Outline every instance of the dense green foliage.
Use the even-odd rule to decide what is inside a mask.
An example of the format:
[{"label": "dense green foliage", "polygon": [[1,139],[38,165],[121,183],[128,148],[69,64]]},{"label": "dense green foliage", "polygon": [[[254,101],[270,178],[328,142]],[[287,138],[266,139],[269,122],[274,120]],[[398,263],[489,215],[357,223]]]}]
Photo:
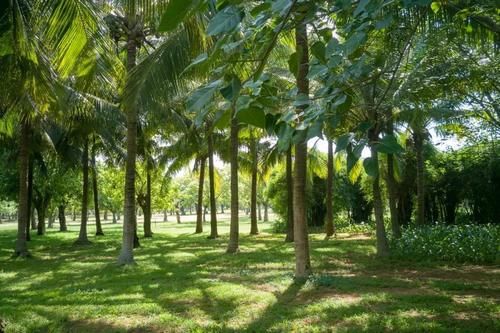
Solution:
[{"label": "dense green foliage", "polygon": [[499,258],[500,250],[500,227],[497,225],[465,225],[451,226],[436,225],[417,228],[410,228],[404,229],[401,238],[392,240],[393,255],[397,258],[420,261],[439,261],[458,262],[483,263],[493,263]]},{"label": "dense green foliage", "polygon": [[428,162],[429,195],[428,200],[428,221],[437,221],[448,224],[478,223],[483,224],[488,223],[499,224],[500,206],[498,202],[498,190],[500,186],[500,150],[499,141],[493,141],[488,143],[481,143],[469,146],[453,152],[439,153],[432,156]]}]

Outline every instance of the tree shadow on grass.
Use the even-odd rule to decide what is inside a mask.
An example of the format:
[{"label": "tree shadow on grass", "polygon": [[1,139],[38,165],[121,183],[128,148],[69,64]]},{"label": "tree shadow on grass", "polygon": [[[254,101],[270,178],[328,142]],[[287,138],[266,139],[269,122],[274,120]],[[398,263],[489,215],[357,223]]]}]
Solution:
[{"label": "tree shadow on grass", "polygon": [[[120,245],[118,233],[113,231],[110,238],[99,239],[90,248],[73,248],[68,237],[56,235],[38,239],[33,244],[34,251],[44,255],[29,261],[8,261],[5,277],[1,281],[5,287],[0,288],[1,298],[7,300],[0,308],[12,315],[21,310],[45,317],[50,321],[56,320],[82,327],[81,332],[95,332],[156,331],[153,327],[133,327],[101,321],[96,317],[85,321],[78,311],[96,307],[105,313],[109,316],[122,307],[131,307],[121,315],[142,316],[149,315],[140,303],[156,308],[155,313],[173,313],[182,322],[192,320],[201,331],[213,329],[205,321],[191,318],[194,310],[207,315],[215,331],[241,331],[231,328],[246,307],[250,312],[241,317],[242,321],[255,319],[241,328],[250,332],[279,331],[282,326],[320,317],[320,322],[311,322],[311,327],[327,330],[332,327],[351,332],[360,332],[400,331],[410,332],[407,324],[425,330],[430,328],[418,322],[433,321],[436,328],[446,331],[444,326],[435,323],[437,318],[455,327],[462,325],[470,329],[480,325],[480,319],[469,316],[478,315],[470,305],[461,305],[453,300],[454,289],[474,288],[467,284],[430,284],[425,275],[405,276],[409,267],[413,269],[422,268],[440,270],[434,265],[412,265],[404,262],[376,261],[370,254],[373,250],[373,240],[338,240],[326,242],[314,240],[311,244],[314,267],[334,277],[304,288],[303,284],[291,283],[283,293],[277,292],[290,283],[293,259],[292,247],[273,235],[260,235],[254,238],[242,236],[240,240],[243,251],[237,255],[224,255],[227,237],[215,240],[206,240],[204,235],[157,234],[153,240],[143,242],[143,247],[135,251],[138,266],[124,269],[113,265]],[[360,300],[372,294],[389,295],[377,299],[333,306],[323,305],[324,300],[333,297],[346,298],[355,293]],[[484,333],[496,327],[492,320],[495,310],[486,304],[478,304],[485,314]],[[425,285],[441,295],[424,294],[419,287]],[[229,290],[240,287],[234,294],[218,295],[219,291]],[[308,312],[307,305],[320,306],[314,314]],[[464,312],[463,318],[454,318],[454,311]],[[166,322],[163,331],[168,331],[175,323]],[[50,324],[41,324],[41,331],[50,330]],[[273,281],[278,281],[279,287],[272,288]],[[7,288],[11,284],[15,287],[21,282],[21,288]],[[276,295],[276,302],[271,302],[272,294]],[[267,294],[268,299],[258,298]]]},{"label": "tree shadow on grass", "polygon": [[[245,330],[247,332],[265,332],[269,330],[275,323],[282,319],[288,318],[288,316],[283,317],[282,315],[288,313],[282,310],[293,306],[292,303],[296,298],[301,289],[305,284],[307,280],[303,279],[299,279],[292,282],[285,291],[277,296],[276,302],[266,308],[262,314],[255,320],[249,324]],[[237,332],[236,330],[233,332]]]}]

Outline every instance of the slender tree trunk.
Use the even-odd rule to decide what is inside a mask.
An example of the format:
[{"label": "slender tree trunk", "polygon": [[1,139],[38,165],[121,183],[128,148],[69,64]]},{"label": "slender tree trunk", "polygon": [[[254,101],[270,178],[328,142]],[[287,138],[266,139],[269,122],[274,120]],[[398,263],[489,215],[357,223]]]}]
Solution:
[{"label": "slender tree trunk", "polygon": [[399,218],[399,214],[397,204],[397,196],[396,181],[394,175],[394,158],[393,154],[387,154],[387,185],[389,197],[389,205],[391,217],[391,228],[394,238],[401,238],[401,228]]},{"label": "slender tree trunk", "polygon": [[327,239],[335,234],[335,226],[333,220],[333,185],[334,177],[333,144],[332,140],[328,140],[328,146],[327,169],[327,182],[326,205],[326,221],[325,230]]},{"label": "slender tree trunk", "polygon": [[261,210],[262,210],[261,208],[262,204],[260,203],[259,202],[257,206],[258,210],[258,221],[262,221],[262,214]]},{"label": "slender tree trunk", "polygon": [[76,221],[76,209],[74,206],[72,209],[72,220],[73,222]]},{"label": "slender tree trunk", "polygon": [[[307,162],[307,140],[303,140],[296,144],[295,153],[295,160],[293,202],[294,206],[293,210],[294,218],[294,238],[296,262],[295,275],[296,278],[307,278],[311,272],[311,267],[309,251],[309,244],[307,226],[306,186]],[[307,77],[309,70],[309,60],[307,28],[305,22],[301,21],[297,25],[295,30],[296,46],[298,56],[298,65],[297,82],[298,94],[307,99],[309,95],[309,81]],[[301,114],[306,106],[297,108],[297,113]]]},{"label": "slender tree trunk", "polygon": [[44,201],[44,198],[42,198],[36,208],[37,208],[37,215],[38,219],[37,230],[37,235],[44,235],[46,230],[45,220],[46,214],[46,209]]},{"label": "slender tree trunk", "polygon": [[231,111],[230,148],[230,161],[231,177],[230,181],[231,195],[231,210],[229,242],[227,249],[227,253],[235,253],[239,251],[239,209],[238,186],[238,150],[239,146],[238,137],[238,121],[236,117],[236,110],[234,104]]},{"label": "slender tree trunk", "polygon": [[196,228],[195,233],[202,233],[203,231],[203,219],[204,215],[203,204],[203,195],[204,183],[205,173],[206,157],[202,157],[200,161],[199,185],[198,190],[197,211],[197,215]]},{"label": "slender tree trunk", "polygon": [[133,244],[133,248],[139,248],[141,246],[140,243],[138,235],[138,233],[137,228],[138,230],[137,223],[137,219],[136,222],[134,226],[134,235]]},{"label": "slender tree trunk", "polygon": [[117,215],[113,210],[112,214],[113,222],[111,223],[116,224],[117,222]]},{"label": "slender tree trunk", "polygon": [[28,190],[29,156],[30,129],[28,121],[24,120],[22,124],[19,148],[20,146],[19,155],[19,172],[18,219],[17,239],[16,242],[14,255],[17,256],[26,257],[30,255],[27,248],[26,231],[27,227],[29,210],[28,209]]},{"label": "slender tree trunk", "polygon": [[287,152],[286,157],[286,171],[287,193],[287,229],[285,241],[288,242],[294,242],[294,224],[293,211],[294,207],[293,202],[293,169],[292,164],[293,166],[292,155],[292,148],[291,145]]},{"label": "slender tree trunk", "polygon": [[53,227],[53,226],[55,219],[55,214],[53,210],[51,211],[49,211],[48,224],[48,229],[52,229]]},{"label": "slender tree trunk", "polygon": [[103,219],[105,221],[109,220],[108,219],[108,210],[106,210],[108,209],[104,210]]},{"label": "slender tree trunk", "polygon": [[380,174],[378,158],[378,153],[374,144],[377,140],[377,135],[373,134],[371,137],[371,142],[370,146],[371,150],[371,156],[374,161],[375,165],[376,176],[373,179],[372,189],[373,191],[373,200],[375,216],[376,226],[376,235],[377,255],[380,257],[385,257],[389,255],[389,248],[384,222],[384,216],[383,208],[380,185]]},{"label": "slender tree trunk", "polygon": [[175,211],[176,215],[177,223],[180,224],[181,224],[181,222],[180,211],[178,207]]},{"label": "slender tree trunk", "polygon": [[415,131],[413,137],[414,135],[414,142],[416,154],[416,166],[417,199],[416,220],[416,224],[420,226],[425,225],[425,182],[424,177],[425,167],[423,153],[423,135],[419,131]]},{"label": "slender tree trunk", "polygon": [[[401,231],[399,215],[397,205],[397,185],[396,180],[394,174],[394,154],[387,154],[387,185],[389,197],[389,205],[391,217],[391,228],[394,238],[401,238]],[[394,129],[392,109],[388,107],[387,122],[387,134],[392,135],[394,134]]]},{"label": "slender tree trunk", "polygon": [[167,210],[163,210],[163,222],[167,222],[168,221],[168,217]]},{"label": "slender tree trunk", "polygon": [[257,144],[256,140],[252,134],[250,145],[250,153],[252,157],[251,184],[251,205],[250,210],[251,226],[250,235],[255,235],[259,233],[258,229],[257,218],[257,187],[258,165],[258,159]]},{"label": "slender tree trunk", "polygon": [[147,167],[146,174],[146,192],[144,212],[144,237],[148,238],[152,238],[153,234],[151,226],[152,215],[151,202],[151,171],[149,167]]},{"label": "slender tree trunk", "polygon": [[[118,265],[126,265],[134,263],[133,250],[137,237],[137,224],[135,210],[136,205],[135,198],[136,194],[135,187],[136,161],[137,147],[137,112],[134,105],[127,105],[125,109],[127,128],[127,150],[124,195],[124,214],[123,229],[122,246],[118,261]],[[130,30],[127,36],[127,71],[129,74],[136,64],[137,49],[136,34],[136,13],[127,13],[127,23]]]},{"label": "slender tree trunk", "polygon": [[98,187],[97,174],[96,155],[96,151],[95,136],[93,140],[92,153],[92,184],[93,188],[94,210],[95,214],[96,232],[96,236],[100,236],[104,235],[100,219],[99,198]]},{"label": "slender tree trunk", "polygon": [[264,217],[263,221],[266,222],[270,221],[269,220],[268,212],[268,208],[269,206],[267,202],[264,202]]},{"label": "slender tree trunk", "polygon": [[59,231],[63,232],[67,231],[66,219],[65,212],[65,206],[63,205],[59,205],[58,208],[58,215],[60,227],[60,229]]},{"label": "slender tree trunk", "polygon": [[33,204],[33,200],[30,201],[32,201],[30,215],[31,229],[33,230],[37,229],[36,215],[35,212],[36,211]]},{"label": "slender tree trunk", "polygon": [[89,147],[88,138],[85,139],[83,154],[82,159],[83,178],[82,197],[82,203],[81,222],[79,236],[75,244],[81,245],[85,245],[91,243],[88,239],[87,231],[88,213],[88,202],[89,170]]},{"label": "slender tree trunk", "polygon": [[26,224],[26,240],[29,241],[31,240],[30,229],[30,220],[33,218],[31,212],[32,212],[33,190],[33,163],[32,159],[29,160],[28,179],[28,201],[27,206],[28,212],[27,217],[28,215],[28,220]]},{"label": "slender tree trunk", "polygon": [[214,239],[218,237],[217,222],[217,210],[215,194],[215,177],[213,155],[213,138],[211,132],[208,135],[208,146],[209,178],[210,206],[211,230],[209,238]]}]

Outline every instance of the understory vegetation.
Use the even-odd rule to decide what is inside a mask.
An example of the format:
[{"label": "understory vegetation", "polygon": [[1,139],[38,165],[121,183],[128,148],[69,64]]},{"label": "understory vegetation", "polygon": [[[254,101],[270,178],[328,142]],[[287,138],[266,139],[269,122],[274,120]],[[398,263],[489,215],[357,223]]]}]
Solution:
[{"label": "understory vegetation", "polygon": [[420,261],[445,261],[460,262],[483,263],[494,263],[498,258],[500,251],[500,227],[497,225],[464,225],[450,226],[434,225],[411,229],[404,229],[401,238],[397,239],[393,239],[392,245],[393,249],[393,255],[397,258]]}]

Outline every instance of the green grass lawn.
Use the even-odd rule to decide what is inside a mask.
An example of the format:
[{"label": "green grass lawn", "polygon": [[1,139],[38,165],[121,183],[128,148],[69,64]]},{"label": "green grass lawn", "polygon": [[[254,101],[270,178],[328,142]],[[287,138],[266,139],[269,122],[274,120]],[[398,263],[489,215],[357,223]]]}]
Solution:
[{"label": "green grass lawn", "polygon": [[415,263],[376,259],[373,239],[366,236],[342,235],[336,240],[323,240],[322,235],[312,235],[312,263],[315,274],[308,282],[293,281],[294,258],[292,245],[283,242],[283,236],[270,234],[270,224],[260,224],[262,234],[248,237],[249,223],[244,218],[241,226],[240,253],[233,255],[225,254],[228,228],[227,220],[220,223],[221,239],[206,240],[207,233],[195,236],[193,221],[178,225],[171,222],[156,225],[154,239],[141,239],[142,247],[135,251],[137,266],[124,268],[114,265],[120,246],[121,229],[119,225],[105,224],[105,237],[91,237],[93,244],[87,247],[76,247],[71,244],[77,237],[77,226],[73,225],[67,234],[49,230],[46,236],[34,236],[29,245],[33,255],[31,259],[11,259],[15,235],[14,225],[0,225],[0,317],[6,325],[7,332],[283,332],[500,332],[500,270],[498,266],[484,266],[435,263]]}]

